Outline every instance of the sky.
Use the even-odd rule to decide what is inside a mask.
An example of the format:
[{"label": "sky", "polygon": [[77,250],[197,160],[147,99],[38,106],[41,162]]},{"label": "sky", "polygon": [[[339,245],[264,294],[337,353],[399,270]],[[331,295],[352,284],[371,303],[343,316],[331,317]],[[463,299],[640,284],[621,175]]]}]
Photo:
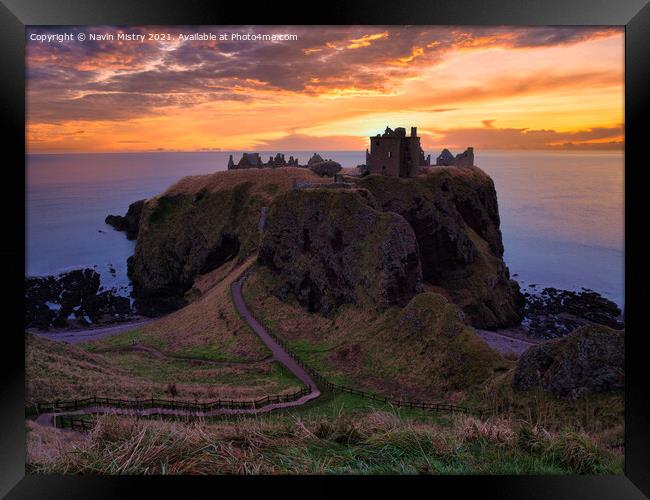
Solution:
[{"label": "sky", "polygon": [[[623,149],[624,140],[624,31],[622,27],[331,26],[241,27],[87,27],[28,27],[27,31],[27,147],[29,153],[86,152],[253,150],[268,151],[365,150],[369,138],[387,128],[417,126],[425,150],[458,149],[470,146],[480,149]],[[285,40],[233,40],[233,34],[292,35]],[[195,33],[213,33],[217,40],[191,40]],[[118,40],[118,34],[144,35],[144,40]],[[41,35],[71,35],[72,40],[58,41]],[[164,34],[163,40],[148,40],[149,34]],[[108,33],[114,40],[90,39]]]}]

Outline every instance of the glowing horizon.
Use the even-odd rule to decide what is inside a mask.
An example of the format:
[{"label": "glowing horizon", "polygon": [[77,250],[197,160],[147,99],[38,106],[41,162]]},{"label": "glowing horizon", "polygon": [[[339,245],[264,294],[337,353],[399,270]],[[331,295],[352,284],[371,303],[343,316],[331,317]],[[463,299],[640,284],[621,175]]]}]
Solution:
[{"label": "glowing horizon", "polygon": [[65,152],[366,150],[368,138],[386,128],[417,126],[425,150],[458,149],[471,145],[478,149],[622,149],[624,144],[624,29],[619,27],[383,27],[375,26],[297,27],[263,27],[121,28],[126,32],[141,34],[166,32],[174,35],[213,32],[296,33],[297,40],[268,42],[171,40],[166,42],[74,41],[47,43],[30,40],[32,34],[83,33],[103,34],[121,31],[114,27],[72,28],[27,28],[27,149],[29,153]]}]

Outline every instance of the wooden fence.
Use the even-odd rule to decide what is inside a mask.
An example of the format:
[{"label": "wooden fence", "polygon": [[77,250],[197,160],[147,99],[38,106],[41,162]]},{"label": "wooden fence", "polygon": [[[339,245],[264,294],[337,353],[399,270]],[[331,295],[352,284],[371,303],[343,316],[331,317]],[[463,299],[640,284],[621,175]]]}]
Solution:
[{"label": "wooden fence", "polygon": [[209,402],[187,401],[152,398],[136,400],[121,399],[95,396],[87,398],[65,401],[39,402],[26,409],[26,416],[38,415],[42,413],[70,412],[86,408],[99,407],[103,408],[108,407],[137,410],[158,409],[177,410],[197,413],[201,412],[206,413],[211,411],[223,409],[240,410],[251,410],[262,409],[271,404],[293,402],[310,393],[312,387],[304,387],[294,393],[284,394],[268,395],[257,400],[237,400],[221,399]]},{"label": "wooden fence", "polygon": [[89,421],[86,416],[68,415],[56,415],[54,418],[54,427],[55,427],[83,432],[90,430],[94,425],[94,421]]}]

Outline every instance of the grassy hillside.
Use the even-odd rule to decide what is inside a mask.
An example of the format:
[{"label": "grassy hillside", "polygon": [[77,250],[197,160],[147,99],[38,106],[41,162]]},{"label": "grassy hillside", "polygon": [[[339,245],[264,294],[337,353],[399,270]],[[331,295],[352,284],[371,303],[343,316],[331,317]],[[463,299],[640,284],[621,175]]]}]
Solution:
[{"label": "grassy hillside", "polygon": [[465,398],[467,390],[485,381],[495,373],[509,369],[513,363],[504,359],[471,331],[460,319],[458,310],[441,295],[430,293],[419,294],[403,309],[393,307],[380,314],[366,308],[344,306],[332,317],[307,312],[296,302],[282,302],[267,291],[273,286],[273,275],[264,268],[258,268],[244,285],[244,296],[250,308],[266,327],[283,339],[308,363],[335,382],[385,394],[397,398],[432,400],[443,398],[455,403]]},{"label": "grassy hillside", "polygon": [[38,401],[67,400],[95,396],[126,398],[142,398],[157,397],[204,401],[218,399],[254,399],[269,394],[292,392],[300,388],[300,384],[282,365],[270,360],[248,364],[222,364],[158,357],[145,352],[124,349],[101,353],[90,353],[76,346],[28,335],[26,346],[27,363],[26,378],[26,403],[30,404]]},{"label": "grassy hillside", "polygon": [[583,432],[565,431],[557,433],[505,419],[485,421],[461,416],[446,420],[407,417],[393,411],[367,409],[351,413],[341,412],[327,416],[319,415],[282,414],[255,418],[241,418],[217,423],[143,420],[105,416],[99,418],[93,431],[81,438],[72,440],[60,431],[27,424],[27,467],[30,472],[44,473],[159,474],[574,474],[621,474],[623,470],[622,454],[605,443]]},{"label": "grassy hillside", "polygon": [[26,403],[31,404],[38,401],[69,400],[95,396],[138,399],[154,397],[206,401],[218,399],[256,399],[268,394],[293,392],[302,386],[282,365],[270,360],[249,364],[219,364],[188,360],[162,358],[143,352],[126,349],[101,353],[90,353],[76,346],[28,335],[26,343]]},{"label": "grassy hillside", "polygon": [[395,307],[380,315],[364,309],[347,306],[331,319],[318,314],[307,314],[299,304],[282,302],[266,292],[265,281],[273,278],[261,267],[248,279],[244,287],[244,295],[250,308],[269,330],[288,342],[289,346],[306,362],[334,382],[398,398],[455,403],[488,410],[505,417],[527,421],[558,432],[564,429],[583,430],[600,435],[616,436],[614,440],[623,441],[624,399],[620,392],[598,395],[587,395],[576,400],[556,398],[543,390],[515,391],[511,385],[516,362],[501,357],[458,318],[457,309],[437,293],[420,293],[403,309]]},{"label": "grassy hillside", "polygon": [[260,340],[241,319],[233,306],[231,298],[230,285],[252,260],[239,265],[232,261],[209,273],[200,277],[191,293],[193,301],[186,307],[134,330],[106,338],[95,342],[83,344],[90,351],[104,348],[129,346],[133,341],[155,348],[169,355],[198,358],[221,361],[254,361],[266,358],[271,354]]}]

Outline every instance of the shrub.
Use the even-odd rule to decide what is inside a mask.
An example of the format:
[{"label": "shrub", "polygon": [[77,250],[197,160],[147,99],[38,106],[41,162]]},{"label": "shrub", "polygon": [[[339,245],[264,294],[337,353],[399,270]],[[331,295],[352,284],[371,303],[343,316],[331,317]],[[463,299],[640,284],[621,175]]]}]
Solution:
[{"label": "shrub", "polygon": [[532,426],[528,423],[524,423],[519,428],[517,435],[517,445],[524,451],[533,454],[540,455],[547,450],[550,444],[549,440],[550,434],[545,430],[539,426]]},{"label": "shrub", "polygon": [[588,435],[583,432],[571,431],[565,431],[556,437],[549,451],[551,457],[576,474],[603,474],[607,469],[601,461],[603,455],[594,442]]}]

